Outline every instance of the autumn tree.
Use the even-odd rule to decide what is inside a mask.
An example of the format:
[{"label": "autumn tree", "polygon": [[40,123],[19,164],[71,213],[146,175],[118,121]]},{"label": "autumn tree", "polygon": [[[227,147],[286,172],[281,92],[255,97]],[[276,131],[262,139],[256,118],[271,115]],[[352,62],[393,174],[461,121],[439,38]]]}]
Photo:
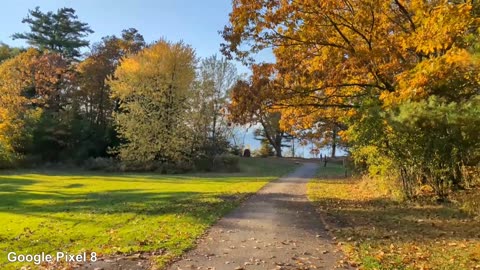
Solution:
[{"label": "autumn tree", "polygon": [[266,65],[257,65],[253,66],[253,74],[249,81],[238,80],[232,91],[231,96],[231,102],[229,108],[230,119],[235,123],[243,125],[248,124],[259,124],[263,127],[259,134],[275,149],[276,156],[282,157],[282,142],[288,134],[280,126],[281,113],[277,110],[271,107],[275,102],[276,98],[274,86],[270,79],[273,66],[265,64]]},{"label": "autumn tree", "polygon": [[13,35],[13,39],[24,39],[30,45],[41,50],[47,50],[61,54],[67,58],[72,59],[81,56],[80,49],[89,45],[89,42],[84,38],[93,32],[87,24],[80,21],[73,8],[61,8],[55,13],[51,12],[43,13],[38,6],[33,10],[29,10],[29,15],[21,21],[28,24],[30,28],[30,32],[22,33],[17,33]]},{"label": "autumn tree", "polygon": [[73,158],[79,153],[80,145],[73,125],[75,118],[74,111],[74,93],[77,89],[76,84],[76,74],[71,68],[70,62],[58,53],[44,53],[32,48],[0,64],[2,71],[0,75],[2,112],[3,117],[2,122],[3,128],[0,133],[8,140],[9,147],[1,147],[8,150],[19,159],[29,156],[37,158],[42,161],[56,161],[66,158]]},{"label": "autumn tree", "polygon": [[1,42],[0,43],[0,63],[1,63],[6,60],[14,57],[24,51],[24,49],[10,46]]},{"label": "autumn tree", "polygon": [[114,75],[116,79],[108,81],[112,92],[112,97],[120,101],[119,111],[114,115],[119,135],[125,142],[118,150],[120,156],[123,160],[145,162],[157,160],[166,163],[173,163],[183,160],[188,154],[188,150],[190,135],[188,131],[187,120],[188,98],[191,94],[191,90],[195,75],[195,55],[192,48],[182,43],[172,43],[164,40],[160,41],[136,54],[124,59]]},{"label": "autumn tree", "polygon": [[331,151],[330,157],[336,157],[337,149],[346,145],[340,134],[348,128],[342,121],[342,117],[344,114],[344,110],[337,108],[318,108],[314,110],[310,107],[286,105],[280,102],[278,106],[284,115],[280,121],[280,127],[283,129],[287,129],[291,130],[291,134],[301,141],[306,141],[315,142],[316,146],[320,148],[329,148]]},{"label": "autumn tree", "polygon": [[0,167],[9,167],[16,163],[21,157],[20,153],[23,147],[21,143],[25,137],[24,135],[28,136],[22,131],[26,130],[26,121],[28,114],[27,112],[29,104],[29,100],[24,94],[26,89],[31,88],[33,84],[32,76],[35,58],[39,55],[38,51],[31,49],[23,53],[0,64],[0,157]]},{"label": "autumn tree", "polygon": [[[406,156],[395,156],[391,149],[393,143],[416,134],[423,139],[416,142],[433,151],[438,159],[433,168],[426,154],[422,160],[417,157],[415,173],[405,177],[414,185],[426,182],[457,186],[461,184],[462,176],[457,172],[462,163],[475,164],[476,157],[469,156],[477,145],[471,140],[464,141],[465,148],[455,147],[460,138],[451,132],[459,123],[451,122],[447,129],[435,128],[436,137],[451,138],[442,146],[421,127],[419,122],[407,124],[407,119],[399,116],[406,104],[419,103],[410,107],[426,108],[424,104],[433,98],[436,105],[428,108],[442,111],[449,106],[468,106],[478,95],[478,64],[477,57],[479,5],[477,1],[384,1],[374,0],[318,1],[310,0],[302,1],[234,0],[229,24],[222,33],[226,41],[222,48],[225,55],[250,62],[253,54],[266,48],[272,48],[276,59],[274,66],[276,83],[280,86],[275,93],[277,107],[282,109],[282,125],[286,128],[296,125],[308,129],[317,123],[308,120],[298,123],[288,120],[299,119],[299,115],[312,115],[325,116],[344,125],[350,132],[340,132],[355,149],[353,155],[359,157],[369,149],[377,153],[375,160],[381,160],[400,176],[410,164]],[[399,145],[397,153],[405,153],[413,150],[416,146],[410,142]],[[362,119],[376,116],[379,130],[372,130],[369,122]],[[444,197],[443,189],[438,189],[438,194]],[[433,170],[446,174],[427,173]],[[373,134],[381,134],[381,137],[371,138]],[[364,113],[377,111],[374,115]],[[371,137],[363,139],[360,134]],[[377,104],[369,109],[368,104]],[[359,143],[368,140],[368,145]],[[361,120],[355,124],[352,119]],[[396,134],[394,138],[387,135]]]},{"label": "autumn tree", "polygon": [[[10,142],[4,141],[4,149],[8,149],[18,157],[35,153],[42,154],[49,151],[55,151],[60,152],[62,148],[52,148],[51,142],[62,144],[59,140],[59,136],[66,141],[66,137],[59,135],[66,131],[59,130],[56,125],[37,126],[44,119],[59,115],[69,102],[68,94],[71,89],[72,74],[69,70],[68,64],[63,57],[57,54],[42,54],[33,48],[1,64],[0,81],[0,88],[3,120],[2,121],[3,129],[0,133]],[[41,129],[43,136],[38,136]]]},{"label": "autumn tree", "polygon": [[104,37],[101,42],[94,44],[86,59],[79,63],[76,69],[78,73],[78,91],[76,91],[74,100],[78,114],[82,116],[83,122],[78,124],[83,130],[84,136],[90,138],[84,141],[84,149],[89,149],[90,156],[103,156],[107,154],[107,149],[117,143],[116,135],[114,131],[112,113],[118,106],[118,101],[110,98],[111,94],[110,87],[106,80],[110,79],[114,80],[113,76],[122,59],[130,55],[138,53],[141,49],[145,47],[145,42],[142,35],[134,28],[123,30],[121,37],[111,36]]},{"label": "autumn tree", "polygon": [[25,94],[31,101],[34,106],[40,107],[50,112],[59,112],[67,107],[71,102],[71,97],[74,90],[74,82],[76,74],[71,68],[69,62],[61,55],[57,53],[44,53],[35,58],[33,66],[33,73],[34,87],[28,90]]},{"label": "autumn tree", "polygon": [[[26,151],[31,155],[40,156],[42,160],[50,161],[63,159],[65,153],[75,149],[79,144],[76,134],[78,129],[74,124],[78,118],[74,94],[77,90],[76,74],[72,61],[80,56],[80,49],[90,44],[84,37],[93,32],[86,23],[81,22],[75,14],[75,10],[68,8],[59,9],[56,13],[51,12],[43,13],[38,7],[34,10],[30,10],[28,15],[22,22],[28,24],[31,32],[13,34],[13,39],[25,39],[28,44],[39,50],[39,54],[32,59],[33,63],[31,73],[32,84],[21,92],[29,100],[29,106],[42,110],[41,116],[32,134],[33,141]],[[74,156],[80,151],[71,151],[75,154],[66,155],[70,157]]]},{"label": "autumn tree", "polygon": [[110,92],[107,80],[113,76],[122,59],[126,57],[137,53],[144,48],[146,44],[142,35],[134,28],[123,30],[121,37],[111,36],[104,37],[101,42],[94,44],[92,49],[85,60],[80,63],[77,67],[79,74],[79,84],[80,88],[77,94],[78,101],[84,109],[88,119],[93,123],[100,125],[105,125],[109,120],[111,114],[115,106],[114,101],[110,100]]}]

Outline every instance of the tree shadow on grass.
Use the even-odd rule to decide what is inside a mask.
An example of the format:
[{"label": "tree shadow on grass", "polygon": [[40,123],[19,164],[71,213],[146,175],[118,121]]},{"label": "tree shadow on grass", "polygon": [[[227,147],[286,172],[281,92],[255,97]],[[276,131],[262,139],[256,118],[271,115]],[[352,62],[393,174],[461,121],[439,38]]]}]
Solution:
[{"label": "tree shadow on grass", "polygon": [[[130,190],[112,190],[105,192],[94,192],[78,193],[72,194],[54,191],[38,192],[25,190],[11,189],[8,193],[1,194],[0,211],[9,213],[20,214],[45,215],[61,213],[112,214],[122,214],[127,213],[151,216],[169,214],[182,214],[197,217],[201,217],[211,212],[222,211],[239,202],[230,196],[222,198],[222,194],[212,193],[188,192],[152,192],[144,190],[128,189]],[[43,201],[46,203],[33,204],[33,202]],[[248,194],[242,194],[243,197]]]},{"label": "tree shadow on grass", "polygon": [[0,192],[14,192],[18,190],[20,190],[26,186],[32,185],[39,181],[37,181],[30,179],[24,179],[18,178],[20,179],[14,179],[4,178],[0,177]]},{"label": "tree shadow on grass", "polygon": [[[163,241],[189,241],[190,225],[200,227],[209,225],[238,204],[242,197],[248,194],[244,193],[237,196],[214,193],[186,192],[154,192],[138,189],[110,190],[106,192],[89,192],[69,194],[68,190],[58,191],[31,191],[27,189],[21,190],[17,188],[0,195],[0,212],[13,214],[26,218],[38,218],[33,222],[26,225],[12,223],[20,220],[0,222],[8,228],[22,226],[22,233],[7,233],[0,236],[4,248],[15,246],[18,250],[32,246],[32,239],[49,243],[47,248],[58,249],[65,243],[49,242],[48,238],[55,234],[57,227],[62,228],[65,239],[70,239],[69,245],[75,245],[75,241],[84,241],[85,236],[80,232],[76,230],[78,224],[86,225],[90,228],[96,227],[105,228],[110,231],[124,226],[128,227],[132,219],[139,227],[152,226],[152,232],[160,232],[158,237],[166,237]],[[135,248],[140,250],[150,248],[142,246],[145,239],[133,233],[129,236]],[[110,239],[110,234],[106,233],[97,236],[100,238]],[[115,239],[107,245],[118,245]],[[170,215],[175,217],[163,219],[163,215]],[[181,233],[176,240],[175,232]],[[162,221],[173,223],[162,225]],[[165,226],[166,231],[162,232],[163,226]],[[186,223],[192,223],[183,228]],[[93,237],[86,232],[87,237]],[[96,247],[98,251],[101,247]]]}]

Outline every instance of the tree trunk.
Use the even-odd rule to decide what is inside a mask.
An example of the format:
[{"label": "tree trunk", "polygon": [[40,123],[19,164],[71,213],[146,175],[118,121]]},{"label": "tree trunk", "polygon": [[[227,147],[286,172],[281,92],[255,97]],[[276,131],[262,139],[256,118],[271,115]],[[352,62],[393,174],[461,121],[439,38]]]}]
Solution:
[{"label": "tree trunk", "polygon": [[292,157],[295,158],[295,138],[292,138]]},{"label": "tree trunk", "polygon": [[332,151],[331,156],[333,159],[336,155],[336,151],[337,141],[336,142],[337,134],[337,128],[338,127],[334,126],[332,134]]},{"label": "tree trunk", "polygon": [[282,137],[278,138],[278,134],[273,135],[273,134],[270,133],[268,127],[264,121],[260,121],[261,124],[263,128],[265,137],[273,148],[274,148],[277,157],[282,157],[281,149],[281,145]]},{"label": "tree trunk", "polygon": [[282,157],[282,150],[280,145],[276,145],[275,144],[274,149],[276,153],[276,157]]}]

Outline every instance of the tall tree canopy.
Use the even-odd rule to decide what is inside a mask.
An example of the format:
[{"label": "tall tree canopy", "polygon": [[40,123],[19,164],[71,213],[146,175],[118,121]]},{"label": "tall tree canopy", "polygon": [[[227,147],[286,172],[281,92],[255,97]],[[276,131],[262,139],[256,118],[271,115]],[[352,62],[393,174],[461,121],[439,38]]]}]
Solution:
[{"label": "tall tree canopy", "polygon": [[268,64],[262,65],[254,65],[252,68],[253,73],[249,81],[240,80],[236,83],[231,92],[231,102],[229,107],[230,119],[234,122],[242,125],[249,124],[260,124],[263,128],[257,132],[257,137],[261,137],[263,144],[263,149],[268,149],[265,143],[270,144],[278,157],[282,157],[282,140],[287,137],[287,133],[285,129],[281,128],[279,122],[281,118],[281,112],[271,106],[277,102],[276,89],[271,77],[273,66]]},{"label": "tall tree canopy", "polygon": [[107,83],[108,79],[114,79],[113,75],[120,63],[125,57],[138,53],[146,45],[142,35],[135,29],[122,30],[122,37],[110,36],[104,37],[101,42],[94,44],[90,53],[87,54],[87,58],[77,65],[78,79],[78,90],[75,94],[75,102],[78,109],[79,113],[85,121],[80,125],[86,127],[84,144],[83,149],[89,149],[90,155],[97,156],[106,156],[108,148],[118,144],[118,140],[115,133],[112,114],[118,107],[118,100],[111,98],[111,93],[109,84]]},{"label": "tall tree canopy", "polygon": [[67,122],[59,117],[71,102],[71,93],[74,80],[74,73],[69,69],[68,64],[60,55],[52,53],[48,54],[42,54],[37,50],[32,48],[6,61],[0,65],[0,103],[4,116],[0,121],[4,127],[0,132],[1,136],[9,138],[9,147],[4,143],[4,149],[9,149],[19,156],[34,151],[45,157],[50,154],[49,159],[55,157],[67,146],[66,130],[50,122],[46,125],[33,127],[32,124],[38,120],[57,117],[58,122]]},{"label": "tall tree canopy", "polygon": [[171,43],[161,39],[155,44],[143,50],[137,54],[124,59],[114,75],[115,79],[109,81],[112,92],[112,97],[120,101],[120,111],[114,115],[118,127],[117,131],[126,143],[120,147],[119,152],[121,158],[130,161],[151,161],[156,160],[164,162],[175,162],[184,159],[187,155],[189,135],[187,123],[187,101],[191,93],[192,85],[195,78],[195,54],[192,48],[182,43]]},{"label": "tall tree canopy", "polygon": [[22,53],[15,57],[5,61],[0,66],[0,156],[0,168],[8,166],[13,163],[18,156],[19,143],[21,139],[21,135],[25,128],[25,122],[29,101],[24,94],[25,90],[32,87],[33,81],[32,79],[34,62],[39,53],[35,49],[31,49],[26,52]]},{"label": "tall tree canopy", "polygon": [[[435,86],[434,76],[444,77],[450,72],[459,76],[466,74],[458,71],[463,70],[469,75],[476,76],[474,61],[467,49],[479,40],[476,31],[478,24],[473,3],[461,1],[454,3],[450,1],[391,1],[369,0],[325,1],[308,0],[302,1],[235,0],[230,18],[231,25],[225,27],[223,34],[227,42],[223,47],[223,51],[228,55],[244,59],[251,54],[267,47],[272,47],[276,58],[275,68],[280,75],[285,97],[290,97],[289,103],[301,106],[353,108],[364,95],[374,95],[391,100],[395,99],[420,98],[428,94],[448,94],[433,86],[428,89],[417,84],[428,85],[431,81]],[[463,95],[468,96],[477,93],[473,85],[462,89]],[[425,70],[428,65],[442,68],[429,68]],[[422,75],[424,70],[431,74]]]},{"label": "tall tree canopy", "polygon": [[80,88],[77,94],[79,105],[85,108],[85,112],[91,122],[100,125],[106,125],[109,120],[115,106],[114,101],[110,99],[110,88],[106,80],[113,76],[116,69],[123,58],[137,53],[145,47],[145,42],[142,35],[135,29],[123,30],[120,38],[113,36],[104,37],[101,42],[94,44],[91,51],[85,60],[80,63],[77,68],[79,75],[79,84]]},{"label": "tall tree canopy", "polygon": [[207,147],[206,154],[210,156],[215,156],[225,150],[223,146],[227,143],[227,139],[230,129],[226,116],[227,98],[238,77],[236,67],[225,58],[214,55],[201,60],[198,75],[198,84],[195,90],[195,94],[196,100],[192,102],[192,106],[199,106],[196,109],[197,122],[200,133],[203,133],[203,138],[207,140],[203,145]]},{"label": "tall tree canopy", "polygon": [[81,56],[80,48],[88,46],[89,42],[84,38],[93,32],[87,24],[79,21],[74,9],[70,8],[61,8],[55,13],[51,12],[43,13],[38,6],[33,10],[29,10],[29,15],[21,21],[28,24],[30,28],[30,32],[22,33],[15,33],[12,39],[24,39],[29,44],[41,50],[48,50],[53,52],[57,52],[68,58],[72,59]]}]

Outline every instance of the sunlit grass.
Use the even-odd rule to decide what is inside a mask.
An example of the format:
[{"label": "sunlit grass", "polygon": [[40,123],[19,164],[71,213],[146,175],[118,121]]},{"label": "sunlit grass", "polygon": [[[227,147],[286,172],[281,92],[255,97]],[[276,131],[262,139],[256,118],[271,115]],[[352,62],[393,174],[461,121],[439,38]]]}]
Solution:
[{"label": "sunlit grass", "polygon": [[7,262],[7,253],[12,251],[24,254],[35,254],[43,252],[54,254],[58,251],[72,253],[89,252],[93,251],[100,255],[108,255],[118,253],[132,253],[142,251],[153,251],[164,254],[156,260],[161,263],[191,247],[199,236],[216,220],[237,205],[246,196],[255,192],[271,180],[291,170],[296,166],[292,162],[272,159],[244,159],[241,164],[242,172],[233,174],[162,175],[150,174],[95,174],[82,172],[70,173],[49,171],[45,172],[15,172],[0,174],[0,269],[17,269],[23,264],[12,264]]},{"label": "sunlit grass", "polygon": [[[368,187],[372,187],[359,180],[347,179],[326,179],[322,176],[310,183],[308,189],[309,197],[317,206],[331,226],[340,246],[346,254],[349,262],[364,269],[480,269],[480,221],[464,213],[455,204],[436,204],[400,202],[392,200],[382,192]],[[341,176],[342,172],[338,168],[336,176]],[[331,167],[330,172],[336,169]]]}]

